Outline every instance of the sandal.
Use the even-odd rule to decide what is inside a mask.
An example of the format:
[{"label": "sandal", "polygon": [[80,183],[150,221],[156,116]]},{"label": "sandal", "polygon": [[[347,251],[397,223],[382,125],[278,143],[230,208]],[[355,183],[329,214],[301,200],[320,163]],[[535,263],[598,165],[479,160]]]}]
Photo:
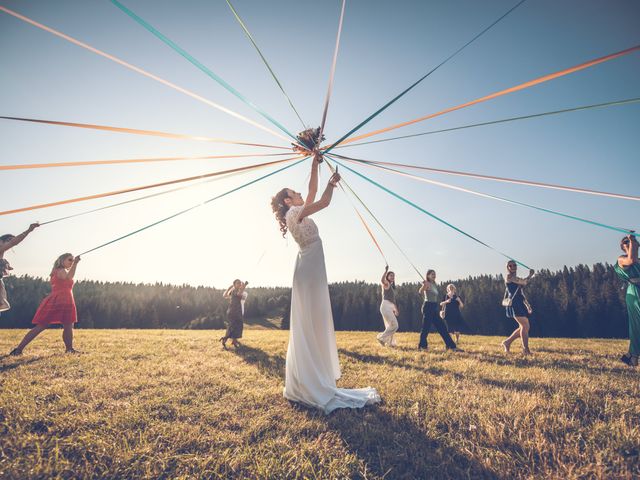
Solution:
[{"label": "sandal", "polygon": [[627,353],[620,357],[620,361],[631,367],[635,367],[638,366],[638,356],[632,355],[628,353]]}]

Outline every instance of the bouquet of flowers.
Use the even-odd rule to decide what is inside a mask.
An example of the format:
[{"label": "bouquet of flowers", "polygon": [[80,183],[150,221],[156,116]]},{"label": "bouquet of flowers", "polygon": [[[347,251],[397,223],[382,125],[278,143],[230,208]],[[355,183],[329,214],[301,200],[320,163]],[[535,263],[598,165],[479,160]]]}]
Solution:
[{"label": "bouquet of flowers", "polygon": [[325,141],[325,136],[320,134],[320,128],[309,128],[297,134],[298,144],[292,143],[293,150],[298,153],[305,154],[317,154],[319,146],[324,139]]}]

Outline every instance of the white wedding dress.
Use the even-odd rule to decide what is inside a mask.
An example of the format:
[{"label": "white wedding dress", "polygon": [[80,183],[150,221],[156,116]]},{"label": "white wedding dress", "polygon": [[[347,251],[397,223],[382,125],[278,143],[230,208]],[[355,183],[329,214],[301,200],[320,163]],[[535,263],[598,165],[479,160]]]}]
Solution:
[{"label": "white wedding dress", "polygon": [[329,294],[323,248],[316,224],[308,216],[298,223],[299,215],[303,207],[291,207],[286,215],[287,228],[300,247],[295,266],[291,298],[290,327],[289,341],[286,360],[286,373],[284,395],[289,400],[317,408],[327,413],[339,408],[357,408],[382,401],[375,388],[347,389],[336,388],[336,381],[341,376]]}]

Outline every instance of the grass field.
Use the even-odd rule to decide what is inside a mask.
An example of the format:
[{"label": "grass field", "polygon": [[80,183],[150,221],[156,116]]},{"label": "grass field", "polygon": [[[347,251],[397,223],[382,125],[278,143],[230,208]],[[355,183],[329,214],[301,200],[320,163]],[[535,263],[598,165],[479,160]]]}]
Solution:
[{"label": "grass field", "polygon": [[[432,334],[429,353],[416,352],[417,333],[399,334],[399,349],[380,348],[372,332],[339,332],[337,336],[343,374],[339,387],[376,386],[383,398],[382,405],[359,410],[339,410],[328,416],[289,403],[282,397],[287,332],[278,330],[246,329],[242,349],[224,352],[217,341],[221,331],[77,330],[76,345],[83,355],[64,355],[60,330],[44,332],[20,357],[3,357],[0,362],[0,478],[42,478],[388,478],[563,478],[640,478],[640,369],[632,370],[616,360],[627,347],[626,341],[532,339],[533,358],[521,358],[517,343],[508,356],[500,351],[498,337],[463,337],[460,345],[466,353],[444,353],[442,342]],[[0,352],[8,352],[26,332],[5,329],[0,332]]]}]

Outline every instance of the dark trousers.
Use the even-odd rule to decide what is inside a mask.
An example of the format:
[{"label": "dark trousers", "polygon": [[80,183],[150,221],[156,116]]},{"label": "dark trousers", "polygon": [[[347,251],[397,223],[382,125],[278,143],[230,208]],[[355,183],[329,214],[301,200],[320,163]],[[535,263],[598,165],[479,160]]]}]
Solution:
[{"label": "dark trousers", "polygon": [[443,321],[439,316],[438,311],[438,302],[424,302],[422,307],[423,321],[419,344],[418,348],[427,348],[427,336],[433,323],[444,342],[447,348],[456,348],[456,344],[451,338]]}]

